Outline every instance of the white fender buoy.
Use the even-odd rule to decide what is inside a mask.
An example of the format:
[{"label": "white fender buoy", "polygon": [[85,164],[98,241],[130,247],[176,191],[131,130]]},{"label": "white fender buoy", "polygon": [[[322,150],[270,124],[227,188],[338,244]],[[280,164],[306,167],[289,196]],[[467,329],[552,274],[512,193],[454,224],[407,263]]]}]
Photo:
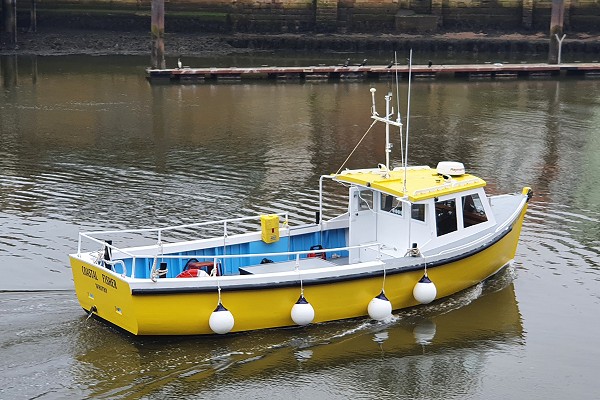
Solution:
[{"label": "white fender buoy", "polygon": [[227,333],[231,331],[234,325],[234,318],[231,312],[224,307],[220,302],[212,313],[209,319],[209,325],[212,331],[218,334],[223,334]]},{"label": "white fender buoy", "polygon": [[372,299],[368,305],[368,313],[371,318],[377,321],[383,320],[391,316],[392,312],[392,307],[391,302],[386,298],[383,289],[380,294]]},{"label": "white fender buoy", "polygon": [[291,313],[291,317],[294,322],[298,325],[304,326],[312,322],[314,318],[315,314],[314,309],[310,303],[301,294],[298,300],[292,308]]},{"label": "white fender buoy", "polygon": [[415,286],[413,290],[413,296],[419,303],[423,304],[427,304],[435,300],[437,294],[437,290],[434,283],[429,279],[426,273],[423,276]]}]

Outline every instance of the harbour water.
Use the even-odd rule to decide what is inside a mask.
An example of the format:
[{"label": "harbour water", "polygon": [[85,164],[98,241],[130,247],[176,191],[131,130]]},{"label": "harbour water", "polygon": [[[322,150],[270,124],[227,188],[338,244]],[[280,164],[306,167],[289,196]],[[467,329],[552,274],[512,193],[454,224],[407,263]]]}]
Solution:
[{"label": "harbour water", "polygon": [[[383,324],[361,319],[312,326],[214,337],[134,338],[86,316],[76,301],[66,254],[76,251],[78,231],[181,223],[283,210],[290,211],[292,221],[312,221],[316,209],[319,174],[336,172],[370,126],[370,86],[377,88],[378,102],[391,88],[390,81],[325,83],[271,82],[206,83],[185,85],[149,85],[143,75],[146,57],[26,57],[2,60],[0,106],[0,399],[34,399],[294,398],[505,399],[509,398],[594,399],[600,391],[596,376],[600,351],[600,211],[600,189],[596,182],[600,167],[600,79],[543,80],[417,81],[412,86],[409,163],[434,165],[443,160],[461,160],[469,171],[487,180],[490,194],[519,191],[529,185],[534,191],[514,264],[485,283],[432,305],[394,313],[394,319]],[[383,130],[371,131],[348,162],[348,167],[373,166],[385,159]],[[401,111],[406,109],[407,82],[400,82]],[[395,134],[392,162],[398,165],[400,142]]]}]

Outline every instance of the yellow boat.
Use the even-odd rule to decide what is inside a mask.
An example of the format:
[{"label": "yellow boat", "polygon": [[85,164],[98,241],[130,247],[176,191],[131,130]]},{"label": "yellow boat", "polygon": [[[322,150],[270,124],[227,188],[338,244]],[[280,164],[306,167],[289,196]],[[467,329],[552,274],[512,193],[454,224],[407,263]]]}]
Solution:
[{"label": "yellow boat", "polygon": [[[88,394],[89,398],[118,397],[127,398],[129,393],[135,393],[135,397],[149,398],[167,387],[177,387],[177,398],[188,398],[201,393],[208,398],[207,392],[215,388],[214,374],[226,372],[235,379],[235,384],[254,383],[260,378],[297,373],[299,367],[314,374],[344,368],[354,371],[369,371],[369,364],[380,365],[381,357],[385,357],[385,368],[392,369],[406,363],[411,357],[426,354],[433,359],[451,349],[453,355],[444,359],[444,368],[463,372],[470,377],[452,385],[464,385],[464,395],[471,393],[473,379],[480,379],[478,372],[484,371],[488,352],[500,342],[502,346],[523,347],[523,327],[513,285],[501,282],[511,274],[504,270],[490,285],[484,285],[482,296],[476,295],[477,289],[460,294],[447,303],[443,301],[427,309],[424,313],[401,312],[402,319],[389,324],[351,323],[337,323],[307,327],[300,330],[284,329],[270,331],[268,335],[257,332],[239,335],[218,336],[199,341],[194,337],[172,339],[168,338],[152,338],[148,340],[135,340],[98,334],[98,329],[81,329],[74,344],[89,350],[78,354],[77,361],[94,368],[81,369],[88,379],[96,383]],[[149,380],[140,386],[138,379],[149,368],[160,368],[169,364],[169,372],[160,379]],[[93,380],[100,376],[110,376],[115,373],[115,366],[128,373],[112,379]],[[439,368],[439,363],[429,362],[421,367]],[[223,388],[224,382],[219,379],[219,387]],[[469,368],[465,368],[465,358],[469,363]],[[404,386],[410,383],[402,379]]]},{"label": "yellow boat", "polygon": [[[371,89],[373,102],[371,119],[386,124],[386,163],[375,168],[347,170],[321,177],[319,184],[320,203],[314,223],[294,225],[286,213],[263,215],[154,228],[80,233],[77,253],[70,255],[76,294],[83,309],[96,317],[136,335],[185,335],[216,334],[300,325],[367,316],[376,320],[389,318],[393,310],[425,304],[461,291],[493,275],[513,260],[531,191],[527,186],[517,193],[487,197],[485,190],[486,181],[465,172],[464,164],[456,162],[440,162],[435,169],[425,166],[408,166],[405,160],[401,167],[389,168],[389,126],[403,127],[399,117],[395,120],[390,119],[390,95],[386,96],[386,117],[380,117],[375,108],[375,89]],[[325,182],[348,187],[343,199],[347,211],[332,218],[323,217],[331,194],[324,193]],[[219,235],[205,233],[219,229]]]}]

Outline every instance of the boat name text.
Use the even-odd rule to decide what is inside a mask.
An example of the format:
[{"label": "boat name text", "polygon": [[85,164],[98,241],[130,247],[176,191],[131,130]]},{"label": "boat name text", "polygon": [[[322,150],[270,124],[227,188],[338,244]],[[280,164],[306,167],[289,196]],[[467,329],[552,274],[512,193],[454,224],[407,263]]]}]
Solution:
[{"label": "boat name text", "polygon": [[82,271],[83,275],[87,276],[95,280],[98,280],[97,275],[95,270],[82,266]]},{"label": "boat name text", "polygon": [[104,283],[114,288],[115,289],[117,289],[117,284],[115,279],[110,277],[103,274],[102,273],[102,278]]},{"label": "boat name text", "polygon": [[[82,266],[82,271],[83,275],[88,276],[88,277],[97,281],[99,280],[96,271],[90,268],[88,268],[84,266]],[[117,289],[117,283],[115,279],[111,277],[104,274],[101,274],[103,283],[115,289]],[[96,285],[99,289],[103,287],[97,284]],[[102,288],[105,289],[102,291],[106,292],[106,288]]]},{"label": "boat name text", "polygon": [[108,293],[108,289],[103,286],[96,283],[96,285],[95,283],[97,289],[105,293]]}]

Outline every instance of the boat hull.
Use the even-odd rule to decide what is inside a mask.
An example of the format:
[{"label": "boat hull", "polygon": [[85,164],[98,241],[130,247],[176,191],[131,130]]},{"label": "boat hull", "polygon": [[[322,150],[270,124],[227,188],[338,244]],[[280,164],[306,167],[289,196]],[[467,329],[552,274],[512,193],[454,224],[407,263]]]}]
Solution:
[{"label": "boat hull", "polygon": [[[135,335],[189,335],[214,334],[209,325],[209,319],[218,304],[219,296],[217,290],[199,290],[171,291],[134,290],[133,283],[110,272],[100,266],[71,255],[70,259],[77,296],[82,307],[96,316]],[[410,307],[418,304],[413,295],[413,288],[423,275],[422,268],[399,272],[389,271],[385,278],[385,285],[381,275],[326,282],[308,281],[303,284],[303,295],[315,310],[314,323],[366,316],[368,303],[380,293],[383,286],[394,310]],[[459,257],[455,256],[430,265],[427,270],[429,278],[436,284],[437,299],[448,296],[479,283],[497,272],[514,258],[527,204],[510,227],[494,241],[483,247]],[[279,285],[275,282],[269,287],[243,289],[222,287],[221,296],[222,304],[232,313],[234,320],[233,332],[290,326],[295,325],[291,317],[291,310],[301,293],[299,280],[297,285]]]}]

